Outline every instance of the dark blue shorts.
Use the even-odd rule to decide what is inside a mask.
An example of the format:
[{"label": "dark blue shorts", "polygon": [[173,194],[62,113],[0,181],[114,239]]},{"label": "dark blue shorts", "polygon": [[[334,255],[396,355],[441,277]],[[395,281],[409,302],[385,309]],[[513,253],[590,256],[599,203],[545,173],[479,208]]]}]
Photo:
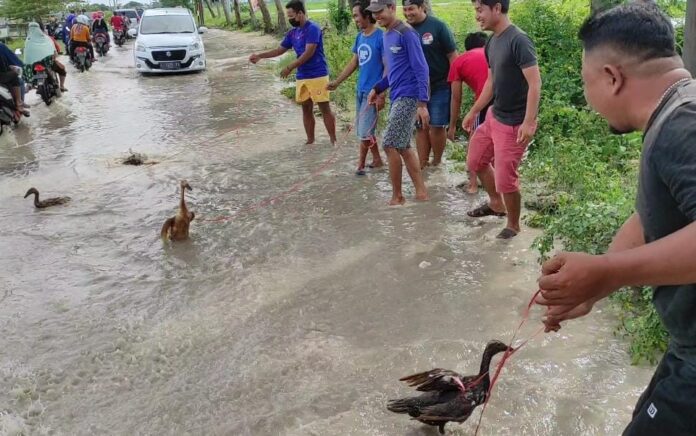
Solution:
[{"label": "dark blue shorts", "polygon": [[[451,88],[441,88],[431,91],[430,99],[427,106],[430,118],[430,127],[448,127],[450,120],[450,112]],[[420,124],[416,126],[420,129]]]}]

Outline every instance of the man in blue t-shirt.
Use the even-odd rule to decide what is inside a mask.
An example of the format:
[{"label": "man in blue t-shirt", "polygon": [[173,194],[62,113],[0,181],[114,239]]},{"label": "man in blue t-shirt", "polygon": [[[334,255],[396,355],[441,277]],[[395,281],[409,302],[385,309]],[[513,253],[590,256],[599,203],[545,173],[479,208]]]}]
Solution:
[{"label": "man in blue t-shirt", "polygon": [[414,184],[416,200],[424,201],[429,199],[426,187],[424,183],[418,159],[410,144],[413,131],[414,123],[418,120],[424,128],[428,128],[430,119],[427,106],[429,99],[428,65],[424,56],[418,33],[409,26],[396,19],[396,5],[394,0],[371,0],[368,9],[380,25],[386,29],[383,39],[385,63],[388,73],[381,81],[376,84],[368,96],[368,104],[377,104],[379,99],[389,88],[391,103],[388,123],[383,138],[383,146],[387,155],[392,191],[391,205],[401,205],[405,203],[402,191],[402,168],[404,164]]},{"label": "man in blue t-shirt", "polygon": [[321,111],[324,123],[332,144],[336,145],[336,137],[335,118],[330,107],[330,94],[327,88],[329,81],[329,72],[323,49],[323,37],[321,29],[318,25],[307,18],[304,2],[298,0],[291,0],[286,6],[286,14],[290,23],[294,27],[286,35],[278,48],[261,53],[255,53],[250,56],[249,61],[255,64],[261,59],[277,57],[285,53],[292,48],[298,58],[281,71],[281,77],[286,78],[296,68],[296,101],[302,105],[304,126],[307,136],[307,144],[312,144],[315,140],[315,122],[312,104],[317,103]]},{"label": "man in blue t-shirt", "polygon": [[357,175],[365,175],[365,171],[367,152],[371,150],[373,158],[370,168],[375,168],[383,166],[376,140],[375,133],[377,121],[377,105],[368,105],[367,98],[372,88],[384,77],[383,50],[383,31],[376,26],[376,21],[367,9],[370,0],[357,0],[352,11],[354,20],[360,31],[357,36],[352,49],[353,57],[336,79],[329,84],[327,89],[333,91],[359,68],[359,73],[356,91],[356,117],[355,128],[357,136],[361,140]]}]

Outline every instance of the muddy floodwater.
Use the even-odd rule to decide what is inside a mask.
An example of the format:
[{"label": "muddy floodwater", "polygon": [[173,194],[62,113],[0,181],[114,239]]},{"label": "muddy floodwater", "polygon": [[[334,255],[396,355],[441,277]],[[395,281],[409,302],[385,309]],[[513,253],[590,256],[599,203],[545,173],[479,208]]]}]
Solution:
[{"label": "muddy floodwater", "polygon": [[[49,109],[31,93],[32,117],[0,141],[0,435],[436,435],[436,430],[386,411],[386,400],[412,392],[398,382],[398,377],[437,366],[476,374],[485,342],[494,338],[508,340],[535,289],[536,255],[528,249],[534,234],[528,229],[511,244],[494,240],[502,220],[467,220],[464,211],[482,201],[454,188],[464,177],[439,168],[427,174],[432,201],[388,209],[390,187],[385,169],[354,177],[356,145],[352,134],[339,133],[340,148],[333,149],[319,122],[317,144],[305,147],[298,108],[279,94],[283,86],[266,64],[254,67],[245,61],[251,51],[276,44],[273,39],[211,30],[205,37],[210,68],[203,74],[140,78],[133,69],[132,43],[113,50],[90,71],[80,75],[70,65],[67,95]],[[591,316],[563,328],[558,334],[540,335],[511,359],[504,370],[482,422],[481,435],[619,435],[652,371],[649,367],[630,367],[624,340],[613,335],[616,320],[605,306]],[[159,240],[160,226],[176,212],[179,179],[187,179],[194,190],[186,198],[195,215],[189,242],[170,244]],[[70,204],[39,211],[22,195],[33,185],[45,196],[72,196]],[[120,165],[130,149],[160,163],[136,167]],[[468,423],[447,425],[449,435],[471,435],[474,431],[479,408]],[[538,329],[541,310],[536,308],[521,337]]]}]

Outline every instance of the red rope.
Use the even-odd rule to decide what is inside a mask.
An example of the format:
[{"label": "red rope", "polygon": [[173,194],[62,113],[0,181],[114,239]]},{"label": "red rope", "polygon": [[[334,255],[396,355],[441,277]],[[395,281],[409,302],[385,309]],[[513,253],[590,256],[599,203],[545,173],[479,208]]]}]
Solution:
[{"label": "red rope", "polygon": [[[520,350],[523,347],[530,341],[544,331],[544,327],[543,326],[532,335],[515,348],[511,347],[515,340],[521,329],[528,319],[530,315],[531,307],[534,305],[536,297],[541,293],[539,289],[532,297],[529,302],[518,326],[514,332],[507,349],[502,358],[497,365],[496,370],[492,378],[477,425],[475,432],[476,436],[480,428],[483,415],[485,411],[495,385],[504,366],[513,354]],[[487,373],[470,383],[472,386],[479,383]]]}]

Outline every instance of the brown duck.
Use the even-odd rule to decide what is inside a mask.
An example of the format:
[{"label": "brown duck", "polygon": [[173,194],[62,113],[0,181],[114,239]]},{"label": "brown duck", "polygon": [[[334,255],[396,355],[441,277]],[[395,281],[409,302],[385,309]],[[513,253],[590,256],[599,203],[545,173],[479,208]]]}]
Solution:
[{"label": "brown duck", "polygon": [[425,424],[438,427],[440,433],[444,435],[444,427],[449,421],[462,423],[468,419],[475,408],[485,402],[490,386],[489,368],[492,357],[497,354],[508,350],[513,351],[506,344],[495,340],[488,343],[483,354],[479,374],[470,376],[463,376],[453,371],[439,368],[401,378],[400,380],[424,393],[418,396],[393,400],[388,401],[387,408],[394,413],[407,414],[413,418]]},{"label": "brown duck", "polygon": [[166,220],[161,230],[161,238],[177,241],[188,239],[189,235],[189,227],[195,216],[194,212],[190,212],[187,208],[184,200],[185,190],[191,191],[192,189],[188,182],[185,180],[180,181],[180,189],[181,189],[179,210],[175,216]]},{"label": "brown duck", "polygon": [[34,196],[34,206],[37,208],[45,208],[53,206],[65,204],[71,200],[70,197],[61,197],[51,198],[43,200],[39,200],[39,193],[36,188],[32,187],[25,193],[24,199],[33,194]]}]

